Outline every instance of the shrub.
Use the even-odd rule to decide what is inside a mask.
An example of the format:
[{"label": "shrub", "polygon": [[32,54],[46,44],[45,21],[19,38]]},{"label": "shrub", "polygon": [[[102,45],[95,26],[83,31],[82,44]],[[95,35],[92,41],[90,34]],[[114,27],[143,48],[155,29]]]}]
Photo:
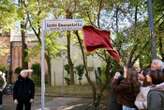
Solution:
[{"label": "shrub", "polygon": [[0,65],[0,71],[4,72],[8,71],[7,70],[5,65]]},{"label": "shrub", "polygon": [[39,76],[41,76],[41,69],[40,64],[33,64],[32,66],[33,74]]},{"label": "shrub", "polygon": [[22,67],[18,67],[15,69],[15,73],[18,74],[22,71],[23,68]]},{"label": "shrub", "polygon": [[39,86],[41,83],[40,84],[41,76],[41,69],[40,64],[36,63],[38,64],[33,64],[32,67],[33,73],[32,78],[35,84]]},{"label": "shrub", "polygon": [[78,65],[75,67],[77,75],[78,75],[78,80],[82,80],[82,79],[84,72],[84,65],[80,64],[81,65]]},{"label": "shrub", "polygon": [[66,72],[64,79],[65,80],[67,85],[70,85],[70,78],[69,69],[69,65],[67,64],[63,66],[65,67],[64,68]]}]

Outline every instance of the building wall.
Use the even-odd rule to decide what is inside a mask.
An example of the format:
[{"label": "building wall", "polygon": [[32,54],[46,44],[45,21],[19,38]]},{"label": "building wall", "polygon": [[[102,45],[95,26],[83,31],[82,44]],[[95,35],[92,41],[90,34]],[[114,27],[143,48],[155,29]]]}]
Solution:
[{"label": "building wall", "polygon": [[17,79],[17,75],[15,74],[15,70],[17,67],[21,67],[22,65],[22,46],[21,42],[17,42],[19,41],[15,42],[12,42],[12,73],[13,71],[12,78],[12,82],[13,82]]},{"label": "building wall", "polygon": [[10,37],[6,36],[7,37],[3,36],[0,36],[0,65],[6,65],[7,67],[8,64],[8,60],[7,62],[9,55],[10,51],[9,47],[10,49]]},{"label": "building wall", "polygon": [[[67,64],[68,64],[67,61],[67,56],[66,51],[64,54],[58,57],[52,59],[51,62],[52,66],[51,64],[51,85],[53,86],[58,85],[56,86],[66,85],[66,81],[65,83],[64,78],[66,75],[66,71],[64,69],[64,65]],[[95,72],[94,72],[97,67],[101,66],[102,62],[97,56],[93,56],[91,55],[87,57],[88,68],[90,77],[92,81],[93,81],[97,80],[95,78]],[[71,46],[71,55],[72,61],[74,65],[74,67],[80,64],[83,64],[81,51],[79,47],[80,46],[78,46],[74,44],[72,45]],[[64,38],[60,38],[59,41],[61,44],[66,45],[66,39]],[[88,82],[84,74],[82,81],[82,84],[87,84]],[[78,77],[77,73],[76,75],[75,73],[75,83],[78,84],[79,84]]]}]

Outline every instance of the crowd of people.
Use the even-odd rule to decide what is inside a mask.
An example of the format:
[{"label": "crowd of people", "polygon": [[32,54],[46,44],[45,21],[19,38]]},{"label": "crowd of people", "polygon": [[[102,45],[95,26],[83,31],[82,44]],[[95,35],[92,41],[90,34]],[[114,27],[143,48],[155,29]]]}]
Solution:
[{"label": "crowd of people", "polygon": [[[157,59],[154,59],[149,67],[142,70],[138,70],[134,67],[131,67],[125,66],[123,71],[122,74],[120,72],[116,72],[113,78],[112,79],[111,88],[112,86],[112,92],[109,108],[108,110],[164,110],[164,64],[161,60]],[[35,86],[33,82],[30,77],[31,77],[32,70],[30,70],[26,69],[21,71],[16,82],[14,86],[13,92],[13,96],[14,102],[16,105],[17,103],[16,110],[22,110],[25,106],[25,110],[31,110],[31,104],[32,104],[34,100]]]},{"label": "crowd of people", "polygon": [[151,64],[150,67],[146,68],[143,70],[138,70],[134,67],[124,67],[124,71],[122,75],[120,72],[116,72],[112,80],[112,96],[110,100],[109,110],[164,110],[164,64],[161,60],[157,59],[153,59]]}]

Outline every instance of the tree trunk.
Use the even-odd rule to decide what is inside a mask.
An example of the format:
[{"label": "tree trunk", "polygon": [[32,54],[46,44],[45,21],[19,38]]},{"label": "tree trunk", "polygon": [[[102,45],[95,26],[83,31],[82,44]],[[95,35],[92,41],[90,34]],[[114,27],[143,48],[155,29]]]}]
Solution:
[{"label": "tree trunk", "polygon": [[119,29],[118,22],[119,18],[118,20],[118,15],[119,9],[117,5],[116,12],[115,11],[116,15],[116,33],[118,33]]},{"label": "tree trunk", "polygon": [[85,76],[86,76],[88,82],[92,88],[93,97],[93,101],[94,105],[96,101],[96,97],[97,93],[95,85],[92,81],[89,76],[89,72],[88,71],[86,58],[83,48],[82,43],[80,39],[80,37],[77,30],[76,32],[75,32],[75,33],[77,37],[80,47],[82,54],[83,62],[86,74],[85,72]]},{"label": "tree trunk", "polygon": [[98,93],[97,94],[96,100],[95,103],[96,101],[95,106],[96,110],[99,110],[100,108],[100,106],[103,94],[105,90],[109,84],[109,79],[110,81],[109,74],[110,65],[110,61],[107,57],[106,66],[105,75],[106,77],[105,84],[100,86],[99,89],[100,87],[100,92]]},{"label": "tree trunk", "polygon": [[69,73],[68,73],[70,76],[70,84],[73,85],[74,83],[74,72],[73,68],[74,66],[72,62],[70,49],[71,47],[70,48],[71,43],[70,45],[71,41],[70,39],[71,35],[69,31],[67,31],[67,56],[69,69]]},{"label": "tree trunk", "polygon": [[127,66],[130,67],[134,66],[133,65],[132,63],[133,61],[132,60],[137,49],[137,44],[138,46],[137,42],[133,47],[129,55]]},{"label": "tree trunk", "polygon": [[[50,85],[51,86],[51,58],[50,58],[49,52],[47,52],[47,54],[45,53],[45,58],[47,63],[47,67],[48,67],[48,85]],[[48,50],[47,50],[48,51]]]},{"label": "tree trunk", "polygon": [[135,8],[135,28],[137,26],[138,16],[138,5],[136,5]]},{"label": "tree trunk", "polygon": [[102,6],[102,4],[103,0],[100,0],[98,13],[97,16],[97,23],[99,29],[100,27],[100,17]]},{"label": "tree trunk", "polygon": [[[136,43],[133,47],[131,51],[129,56],[127,65],[128,67],[132,67],[133,65],[133,61],[132,60],[137,49],[138,45],[138,43]],[[134,16],[135,20],[135,24],[133,25],[135,25],[135,29],[134,33],[136,34],[136,30],[138,18],[137,14],[138,16],[138,5],[136,5],[135,8],[135,15]],[[135,63],[135,62],[134,61],[134,63]]]},{"label": "tree trunk", "polygon": [[[22,40],[21,38],[22,42],[22,68],[28,68],[28,61],[26,60],[27,54],[27,49],[28,49],[26,44],[25,41],[25,34],[26,26],[27,24],[25,15],[23,15],[23,18],[20,24],[21,34],[21,36]],[[24,8],[24,1],[23,0],[19,0],[18,2],[20,7],[23,8]]]},{"label": "tree trunk", "polygon": [[148,5],[148,9],[149,21],[150,35],[151,41],[151,53],[152,59],[153,59],[157,58],[157,54],[156,45],[156,38],[154,30],[154,21],[153,17],[152,4],[152,0],[147,0]]},{"label": "tree trunk", "polygon": [[28,49],[26,44],[25,41],[25,33],[26,27],[25,20],[23,20],[20,25],[21,31],[22,45],[22,67],[24,68],[28,68],[28,61],[26,60],[27,54],[27,50],[28,52],[27,48]]},{"label": "tree trunk", "polygon": [[[74,67],[71,57],[71,35],[70,31],[67,31],[67,57],[69,68],[69,73],[68,73],[70,76],[70,84],[73,85],[75,83],[74,78]],[[66,18],[68,19],[72,18],[72,13],[68,10],[66,10]]]}]

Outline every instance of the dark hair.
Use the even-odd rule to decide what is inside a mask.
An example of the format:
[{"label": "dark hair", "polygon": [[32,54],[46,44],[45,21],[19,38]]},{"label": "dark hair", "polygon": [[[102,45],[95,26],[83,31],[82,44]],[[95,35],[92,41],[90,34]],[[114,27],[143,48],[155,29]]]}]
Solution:
[{"label": "dark hair", "polygon": [[143,82],[142,86],[145,87],[149,86],[150,85],[152,84],[149,82],[147,82],[146,77],[146,75],[149,75],[151,70],[150,68],[146,68],[144,69],[143,70],[143,74],[145,78],[143,81]]},{"label": "dark hair", "polygon": [[162,72],[158,70],[151,70],[149,74],[152,79],[152,84],[159,84],[163,82],[164,82],[164,76],[163,72]]},{"label": "dark hair", "polygon": [[127,71],[127,78],[126,78],[128,82],[130,82],[132,85],[130,89],[133,89],[135,91],[139,91],[140,84],[138,80],[138,74],[136,69],[132,67],[133,68],[128,68]]},{"label": "dark hair", "polygon": [[127,80],[130,81],[136,81],[134,82],[138,81],[138,77],[137,72],[135,68],[127,68]]},{"label": "dark hair", "polygon": [[147,68],[143,70],[143,75],[145,76],[149,74],[151,70],[150,68]]}]

